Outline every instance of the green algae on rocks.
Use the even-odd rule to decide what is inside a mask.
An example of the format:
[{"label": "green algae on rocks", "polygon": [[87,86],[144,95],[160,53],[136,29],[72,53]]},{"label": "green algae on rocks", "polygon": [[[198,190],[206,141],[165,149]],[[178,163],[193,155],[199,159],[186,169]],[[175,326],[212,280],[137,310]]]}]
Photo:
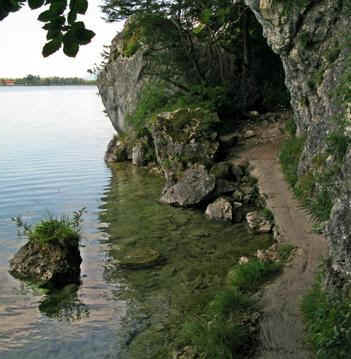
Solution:
[{"label": "green algae on rocks", "polygon": [[[118,292],[118,298],[126,300],[128,304],[128,310],[123,327],[119,333],[124,339],[121,358],[142,359],[159,359],[169,358],[184,347],[183,327],[185,322],[201,315],[210,302],[226,285],[227,274],[232,267],[236,265],[240,257],[253,255],[257,249],[267,249],[273,242],[271,234],[250,234],[244,224],[233,224],[208,220],[201,211],[172,207],[158,202],[159,193],[164,183],[164,178],[152,176],[145,170],[126,164],[119,164],[112,167],[113,173],[111,188],[106,194],[102,221],[108,223],[109,245],[108,261],[104,275],[107,280],[122,286],[123,290]],[[151,248],[159,253],[165,261],[153,267],[135,271],[114,265],[126,253],[146,248]]]}]

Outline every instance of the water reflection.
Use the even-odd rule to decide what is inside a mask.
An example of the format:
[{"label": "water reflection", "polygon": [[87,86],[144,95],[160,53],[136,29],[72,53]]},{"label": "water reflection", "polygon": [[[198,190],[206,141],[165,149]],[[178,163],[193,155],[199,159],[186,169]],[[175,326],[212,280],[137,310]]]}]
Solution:
[{"label": "water reflection", "polygon": [[73,322],[79,320],[89,317],[89,307],[80,300],[78,296],[79,285],[74,284],[70,284],[59,290],[56,290],[47,294],[43,299],[39,305],[39,309],[41,313],[45,314],[47,317],[61,321]]}]

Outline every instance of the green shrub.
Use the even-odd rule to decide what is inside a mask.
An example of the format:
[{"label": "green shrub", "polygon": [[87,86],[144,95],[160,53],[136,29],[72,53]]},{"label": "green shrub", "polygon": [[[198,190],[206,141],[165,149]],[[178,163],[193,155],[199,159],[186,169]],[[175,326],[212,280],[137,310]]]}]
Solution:
[{"label": "green shrub", "polygon": [[281,265],[277,263],[267,262],[262,262],[254,259],[245,264],[238,265],[228,274],[229,280],[229,286],[217,293],[204,309],[201,315],[185,322],[182,332],[184,343],[190,344],[200,356],[198,357],[209,359],[219,359],[248,358],[248,353],[252,353],[255,349],[255,342],[257,339],[252,330],[252,322],[250,322],[252,314],[258,311],[258,305],[257,300],[252,298],[252,293],[258,290],[261,285],[266,281],[270,279],[281,270]]},{"label": "green shrub", "polygon": [[316,359],[345,359],[350,358],[351,348],[351,300],[335,294],[327,294],[322,288],[320,278],[309,294],[304,297],[302,303],[302,310],[305,320],[308,341],[312,346],[316,354]]},{"label": "green shrub", "polygon": [[289,243],[283,243],[279,245],[277,250],[279,258],[282,262],[287,262],[289,259],[292,253],[296,248],[295,246]]},{"label": "green shrub", "polygon": [[274,215],[272,211],[268,208],[263,208],[261,211],[262,216],[269,221],[273,222],[274,220]]},{"label": "green shrub", "polygon": [[49,215],[49,217],[40,221],[39,223],[34,226],[30,226],[26,224],[18,217],[13,218],[18,227],[24,227],[24,234],[28,237],[29,241],[36,242],[43,246],[50,243],[75,246],[79,244],[80,238],[80,228],[82,221],[82,217],[86,210],[87,209],[83,208],[74,212],[72,218],[68,216],[62,216],[59,218]]},{"label": "green shrub", "polygon": [[350,137],[346,136],[342,130],[340,128],[340,130],[332,132],[327,138],[327,153],[329,153],[335,156],[337,160],[341,162],[344,158],[347,151],[348,147],[351,142]]},{"label": "green shrub", "polygon": [[256,290],[266,281],[272,278],[272,277],[280,272],[282,267],[281,264],[274,262],[262,262],[257,259],[253,259],[247,263],[236,266],[230,275],[230,279],[231,283],[234,287],[238,288],[243,291],[247,291],[251,292]]},{"label": "green shrub", "polygon": [[333,203],[332,198],[333,197],[331,183],[333,177],[333,173],[332,169],[322,168],[323,166],[325,156],[320,156],[314,160],[315,171],[311,171],[299,177],[297,173],[299,159],[303,150],[304,138],[292,137],[287,140],[283,145],[280,155],[280,160],[283,171],[288,182],[291,186],[296,196],[302,203],[302,205],[312,217],[317,221],[326,221],[329,217]]},{"label": "green shrub", "polygon": [[195,318],[185,323],[182,334],[192,345],[198,353],[203,353],[207,359],[232,359],[235,352],[235,358],[245,358],[247,352],[251,346],[252,338],[248,327],[244,324],[242,319],[255,309],[255,301],[235,288],[228,288],[216,294],[214,298],[209,304],[206,310],[201,317]]},{"label": "green shrub", "polygon": [[305,137],[290,137],[283,145],[280,154],[280,160],[282,167],[284,173],[289,184],[294,187],[298,180],[297,170],[299,161],[303,148],[305,141]]},{"label": "green shrub", "polygon": [[285,132],[286,132],[292,137],[294,137],[296,135],[297,127],[295,122],[293,118],[289,118],[285,123]]},{"label": "green shrub", "polygon": [[146,127],[147,122],[152,116],[154,114],[161,111],[170,101],[170,96],[163,85],[160,83],[153,83],[145,86],[142,91],[135,111],[127,117],[127,121],[131,126],[137,130],[140,130]]}]

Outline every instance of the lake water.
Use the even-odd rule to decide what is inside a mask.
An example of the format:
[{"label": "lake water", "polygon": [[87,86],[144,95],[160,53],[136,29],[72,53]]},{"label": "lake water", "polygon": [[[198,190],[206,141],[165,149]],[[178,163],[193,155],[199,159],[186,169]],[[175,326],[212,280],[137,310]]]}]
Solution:
[{"label": "lake water", "polygon": [[[33,359],[48,358],[112,358],[116,350],[116,331],[119,325],[119,319],[125,310],[125,302],[114,300],[112,293],[118,288],[118,284],[107,283],[103,278],[104,247],[101,241],[107,236],[99,229],[102,225],[98,220],[103,193],[108,189],[111,175],[103,160],[106,146],[113,133],[112,127],[103,112],[103,108],[95,87],[0,87],[0,289],[0,359],[20,358]],[[82,285],[78,292],[73,288],[69,289],[62,306],[46,305],[44,294],[12,278],[8,273],[8,261],[20,246],[24,244],[24,238],[19,237],[10,217],[21,216],[27,223],[35,223],[49,213],[54,215],[69,214],[85,206],[88,211],[84,218],[83,233],[83,246]]]},{"label": "lake water", "polygon": [[[174,357],[174,351],[189,343],[182,333],[185,322],[201,317],[203,311],[214,296],[225,284],[228,271],[243,255],[250,255],[257,249],[267,248],[273,241],[270,235],[252,235],[244,225],[209,221],[201,211],[176,208],[159,203],[158,199],[164,182],[162,178],[128,164],[120,164],[107,168],[102,158],[113,130],[93,87],[26,87],[0,88],[0,288],[0,359],[164,359]],[[69,214],[83,207],[87,208],[82,235],[82,283],[80,287],[68,286],[60,292],[48,295],[41,290],[13,279],[8,273],[8,261],[26,240],[18,234],[11,217],[22,216],[25,222],[34,223],[46,216],[48,212],[54,215]],[[116,264],[132,252],[146,252],[151,249],[159,253],[162,260],[156,267],[139,270],[123,270]]]}]

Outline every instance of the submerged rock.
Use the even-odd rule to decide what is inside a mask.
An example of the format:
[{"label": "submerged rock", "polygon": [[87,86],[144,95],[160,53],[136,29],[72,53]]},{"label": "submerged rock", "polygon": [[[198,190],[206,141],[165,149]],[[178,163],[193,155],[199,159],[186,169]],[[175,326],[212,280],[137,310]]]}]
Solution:
[{"label": "submerged rock", "polygon": [[216,181],[214,176],[208,173],[204,165],[195,165],[192,167],[185,171],[183,176],[175,185],[171,186],[165,191],[160,200],[165,203],[187,207],[196,205],[204,201],[215,188]]},{"label": "submerged rock", "polygon": [[153,249],[149,248],[137,248],[127,253],[123,258],[118,261],[118,265],[122,268],[129,269],[143,269],[153,267],[161,262],[161,256],[159,252]]},{"label": "submerged rock", "polygon": [[10,274],[18,279],[25,280],[36,283],[44,287],[59,287],[69,283],[78,283],[80,280],[80,265],[82,261],[80,254],[78,242],[63,246],[62,244],[56,242],[43,244],[35,241],[30,241],[21,248],[10,261]]}]

